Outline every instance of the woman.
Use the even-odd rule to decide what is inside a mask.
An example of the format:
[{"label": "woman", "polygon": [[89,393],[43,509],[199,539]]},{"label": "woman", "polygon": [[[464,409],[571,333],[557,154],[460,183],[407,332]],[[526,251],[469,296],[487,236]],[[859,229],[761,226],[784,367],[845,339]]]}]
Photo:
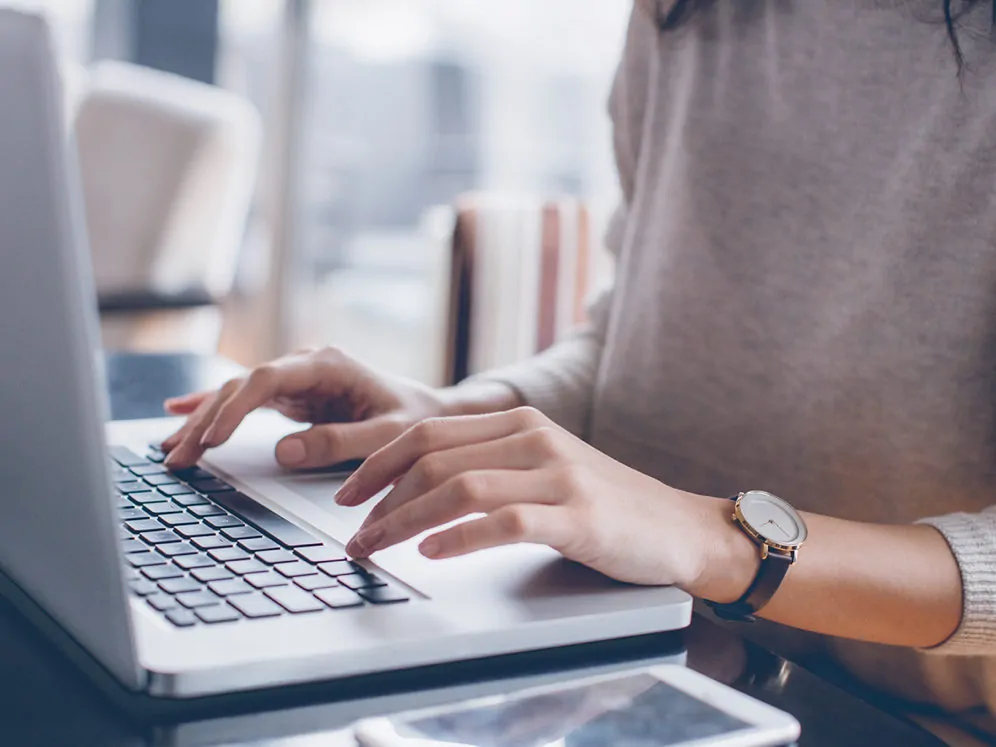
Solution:
[{"label": "woman", "polygon": [[[279,462],[294,469],[371,456],[336,498],[357,506],[396,482],[347,549],[362,557],[470,513],[486,514],[424,539],[421,552],[438,559],[510,542],[539,542],[625,582],[677,585],[715,604],[741,603],[762,567],[760,544],[730,520],[729,494],[764,488],[800,511],[809,533],[795,564],[757,614],[778,624],[835,637],[834,650],[873,681],[906,696],[960,711],[996,697],[996,515],[992,490],[996,458],[996,46],[990,38],[992,7],[974,2],[946,28],[949,1],[771,0],[636,2],[610,103],[623,201],[608,239],[618,259],[615,285],[592,306],[589,324],[536,359],[438,392],[369,369],[335,350],[280,359],[219,390],[170,401],[168,410],[191,417],[165,445],[171,466],[186,466],[228,438],[247,412],[266,404],[315,426],[276,445]],[[836,638],[891,645],[902,649],[840,643]]]}]

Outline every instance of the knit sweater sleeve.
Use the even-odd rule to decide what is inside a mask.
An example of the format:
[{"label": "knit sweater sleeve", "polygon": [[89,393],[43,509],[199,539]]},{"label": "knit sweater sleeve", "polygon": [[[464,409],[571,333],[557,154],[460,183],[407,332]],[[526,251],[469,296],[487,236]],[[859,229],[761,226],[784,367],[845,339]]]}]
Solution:
[{"label": "knit sweater sleeve", "polygon": [[996,505],[979,513],[954,513],[926,519],[919,522],[933,526],[945,537],[958,563],[963,584],[963,608],[961,621],[957,630],[948,640],[928,650],[932,653],[952,655],[992,655],[996,650]]}]

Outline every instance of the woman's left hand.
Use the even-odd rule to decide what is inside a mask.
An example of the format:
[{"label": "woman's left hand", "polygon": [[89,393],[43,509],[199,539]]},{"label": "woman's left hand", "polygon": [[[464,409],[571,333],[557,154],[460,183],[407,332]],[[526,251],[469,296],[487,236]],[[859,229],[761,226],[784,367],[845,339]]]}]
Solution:
[{"label": "woman's left hand", "polygon": [[533,408],[522,408],[492,415],[425,420],[367,459],[335,496],[340,505],[360,505],[391,485],[395,487],[373,510],[346,550],[355,557],[363,557],[472,514],[482,514],[427,537],[419,550],[429,558],[449,558],[492,547],[524,542],[549,545],[567,557],[624,582],[652,585],[675,584],[694,593],[724,552],[745,547],[731,523],[729,502],[675,490],[608,457],[561,428]]}]

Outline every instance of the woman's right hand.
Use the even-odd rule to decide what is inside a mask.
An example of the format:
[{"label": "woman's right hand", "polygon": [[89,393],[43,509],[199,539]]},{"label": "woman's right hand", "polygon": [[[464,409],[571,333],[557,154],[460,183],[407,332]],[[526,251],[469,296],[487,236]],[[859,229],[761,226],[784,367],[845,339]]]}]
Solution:
[{"label": "woman's right hand", "polygon": [[484,412],[514,407],[520,402],[512,390],[499,384],[441,390],[376,371],[336,349],[327,348],[290,355],[259,367],[245,376],[233,379],[216,391],[202,392],[167,400],[165,407],[168,414],[188,416],[185,425],[161,444],[168,456],[165,465],[172,470],[193,466],[207,450],[225,443],[248,414],[261,407],[271,408],[296,421],[313,424],[311,428],[284,438],[276,446],[276,458],[282,466],[298,469],[317,468],[367,456],[394,440],[414,424],[430,417]]}]

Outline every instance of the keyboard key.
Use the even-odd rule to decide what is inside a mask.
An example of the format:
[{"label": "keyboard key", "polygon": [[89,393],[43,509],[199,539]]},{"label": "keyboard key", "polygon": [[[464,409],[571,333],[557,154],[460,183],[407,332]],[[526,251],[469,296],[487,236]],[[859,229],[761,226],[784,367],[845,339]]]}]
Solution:
[{"label": "keyboard key", "polygon": [[214,479],[214,475],[199,467],[192,467],[187,469],[175,471],[173,474],[187,482],[199,480]]},{"label": "keyboard key", "polygon": [[129,504],[127,508],[121,509],[119,511],[119,520],[125,521],[142,519],[147,518],[147,514],[143,510],[136,508]]},{"label": "keyboard key", "polygon": [[311,547],[303,547],[295,551],[304,559],[313,563],[322,563],[338,561],[346,561],[347,557],[342,549],[333,547],[326,545]]},{"label": "keyboard key", "polygon": [[[243,578],[255,588],[262,589],[279,586],[285,586],[289,584],[288,579],[272,572],[266,572],[262,573],[255,573],[247,575]],[[312,577],[303,577],[306,578],[314,578]]]},{"label": "keyboard key", "polygon": [[225,514],[220,516],[209,517],[205,519],[205,523],[214,528],[219,529],[231,527],[238,527],[245,526],[244,522],[233,516]]},{"label": "keyboard key", "polygon": [[213,494],[234,491],[233,487],[222,481],[215,478],[190,481],[188,483],[196,492],[203,494]]},{"label": "keyboard key", "polygon": [[175,625],[179,627],[189,627],[196,624],[197,619],[191,611],[186,609],[177,609],[166,613],[166,618]]},{"label": "keyboard key", "polygon": [[129,582],[129,587],[133,593],[139,596],[146,596],[158,592],[158,587],[152,582],[142,578],[138,578]]},{"label": "keyboard key", "polygon": [[179,606],[175,599],[167,594],[159,593],[150,596],[146,598],[147,603],[155,609],[161,612],[165,612],[170,610],[175,609]]},{"label": "keyboard key", "polygon": [[333,609],[356,607],[363,606],[363,599],[355,593],[340,586],[338,587],[318,590],[314,592],[314,596]]},{"label": "keyboard key", "polygon": [[154,504],[160,502],[165,501],[166,497],[160,493],[149,491],[147,492],[142,492],[132,493],[127,496],[134,503],[142,505]]},{"label": "keyboard key", "polygon": [[160,581],[164,579],[182,577],[185,573],[174,565],[149,566],[142,569],[142,574],[146,577],[154,581]]},{"label": "keyboard key", "polygon": [[130,538],[122,540],[120,546],[123,553],[127,554],[135,552],[143,552],[148,550],[147,546],[137,539]]},{"label": "keyboard key", "polygon": [[146,462],[140,465],[130,468],[131,473],[137,476],[143,477],[162,474],[166,472],[166,470],[163,466],[156,464],[150,464]]},{"label": "keyboard key", "polygon": [[123,575],[126,580],[130,580],[137,579],[141,577],[138,569],[137,569],[127,565],[123,567]]},{"label": "keyboard key", "polygon": [[189,609],[219,604],[221,600],[211,592],[204,590],[181,594],[175,597],[180,604]]},{"label": "keyboard key", "polygon": [[300,562],[292,552],[280,549],[257,552],[256,558],[268,565],[273,565],[287,563],[298,563]]},{"label": "keyboard key", "polygon": [[162,530],[143,533],[139,537],[145,542],[152,545],[157,545],[180,541],[180,539],[173,531]]},{"label": "keyboard key", "polygon": [[247,526],[225,528],[220,531],[222,535],[232,540],[238,540],[258,538],[262,536],[258,529]]},{"label": "keyboard key", "polygon": [[295,561],[292,563],[285,563],[275,566],[275,570],[282,575],[289,578],[294,578],[302,576],[313,575],[318,573],[317,568],[301,561]]},{"label": "keyboard key", "polygon": [[110,457],[122,467],[131,467],[140,466],[146,464],[146,460],[136,454],[126,447],[120,446],[108,446],[108,452]]},{"label": "keyboard key", "polygon": [[210,505],[206,499],[199,495],[189,493],[187,494],[177,494],[173,497],[173,501],[178,504],[186,507]]},{"label": "keyboard key", "polygon": [[174,557],[194,554],[198,552],[196,548],[192,547],[188,542],[178,542],[176,543],[170,543],[157,546],[158,552],[166,557]]},{"label": "keyboard key", "polygon": [[252,618],[258,618],[278,616],[283,613],[283,608],[279,606],[269,599],[258,593],[240,595],[228,598],[229,603],[247,617]]},{"label": "keyboard key", "polygon": [[249,552],[260,552],[280,549],[278,545],[269,538],[259,537],[260,538],[246,539],[238,543],[240,547]]},{"label": "keyboard key", "polygon": [[198,568],[214,566],[216,564],[214,560],[202,553],[178,557],[173,562],[178,566],[186,570],[190,570]]},{"label": "keyboard key", "polygon": [[206,503],[202,505],[191,505],[189,509],[191,513],[199,517],[203,518],[211,516],[217,516],[222,515],[226,512],[216,506]]},{"label": "keyboard key", "polygon": [[250,559],[250,555],[238,548],[230,547],[213,550],[209,553],[211,557],[220,562],[241,561]]},{"label": "keyboard key", "polygon": [[125,494],[145,492],[149,490],[150,487],[139,481],[119,481],[115,486],[120,493]]},{"label": "keyboard key", "polygon": [[299,577],[294,580],[294,583],[307,591],[314,591],[318,589],[339,587],[338,581],[334,578],[319,574],[315,575]]},{"label": "keyboard key", "polygon": [[149,474],[143,478],[143,482],[154,487],[166,485],[176,485],[181,484],[175,478],[167,474]]},{"label": "keyboard key", "polygon": [[359,589],[357,593],[370,603],[378,605],[383,605],[401,603],[409,601],[409,597],[400,591],[389,586],[382,586],[380,587]]},{"label": "keyboard key", "polygon": [[145,519],[143,520],[129,521],[125,523],[126,528],[130,531],[134,533],[149,532],[163,529],[163,525],[154,519]]},{"label": "keyboard key", "polygon": [[232,543],[226,539],[216,535],[208,535],[210,536],[197,537],[193,538],[192,543],[201,550],[211,550],[232,547]]},{"label": "keyboard key", "polygon": [[356,590],[387,586],[387,583],[374,574],[367,572],[359,573],[337,577],[338,582],[347,588]]},{"label": "keyboard key", "polygon": [[175,530],[177,534],[187,538],[193,538],[215,536],[215,531],[209,527],[201,523],[177,526]]},{"label": "keyboard key", "polygon": [[293,548],[322,545],[322,542],[304,530],[281,517],[247,496],[238,492],[227,492],[212,496],[217,503],[249,522],[285,546]]},{"label": "keyboard key", "polygon": [[325,607],[310,594],[294,586],[287,586],[268,589],[263,593],[290,612],[296,614],[321,611]]},{"label": "keyboard key", "polygon": [[156,516],[169,514],[178,513],[184,510],[183,508],[171,502],[164,501],[146,505],[145,510],[148,514]]},{"label": "keyboard key", "polygon": [[217,605],[195,609],[195,613],[203,622],[211,624],[229,622],[233,622],[241,619],[241,614],[235,609],[227,605]]},{"label": "keyboard key", "polygon": [[206,583],[234,578],[233,574],[225,568],[219,566],[201,568],[192,570],[191,575],[199,581]]},{"label": "keyboard key", "polygon": [[178,496],[184,494],[189,494],[193,492],[189,487],[181,484],[176,484],[174,485],[163,485],[158,488],[159,492],[167,496]]},{"label": "keyboard key", "polygon": [[360,567],[348,561],[342,560],[325,563],[320,563],[318,567],[321,571],[333,577],[355,574]]},{"label": "keyboard key", "polygon": [[229,596],[253,592],[254,588],[238,577],[227,580],[221,580],[209,583],[208,586],[211,591],[220,596]]},{"label": "keyboard key", "polygon": [[118,496],[115,501],[114,506],[120,511],[128,510],[129,509],[133,509],[135,506],[131,501],[126,498],[122,496]]},{"label": "keyboard key", "polygon": [[267,570],[267,566],[253,559],[241,560],[226,563],[226,567],[231,571],[239,575],[262,572]]},{"label": "keyboard key", "polygon": [[142,568],[150,566],[166,564],[166,560],[155,553],[148,551],[137,553],[132,553],[125,556],[127,562],[137,568]]},{"label": "keyboard key", "polygon": [[158,446],[150,446],[149,450],[145,458],[150,462],[160,464],[165,461],[166,455]]},{"label": "keyboard key", "polygon": [[159,585],[162,590],[169,594],[178,594],[201,591],[203,587],[195,580],[185,577],[179,577],[181,578],[169,579],[160,582]]},{"label": "keyboard key", "polygon": [[160,520],[163,524],[170,526],[176,526],[194,524],[198,524],[199,520],[195,517],[185,512],[178,514],[169,514],[161,517]]}]

